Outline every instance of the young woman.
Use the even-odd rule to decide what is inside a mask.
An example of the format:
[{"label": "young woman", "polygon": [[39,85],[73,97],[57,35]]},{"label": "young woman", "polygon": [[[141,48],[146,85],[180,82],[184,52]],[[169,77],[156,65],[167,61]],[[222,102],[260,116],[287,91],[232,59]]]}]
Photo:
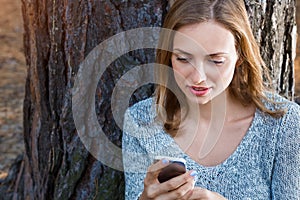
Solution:
[{"label": "young woman", "polygon": [[[161,67],[158,73],[161,85],[157,86],[156,96],[137,103],[126,112],[124,122],[123,147],[123,155],[126,184],[126,199],[296,199],[300,197],[300,145],[300,106],[268,91],[262,73],[267,71],[250,28],[243,0],[176,0],[167,15],[164,24],[164,28],[175,32],[161,38],[161,48],[157,52],[157,63],[171,67],[172,73],[166,68]],[[158,162],[153,162],[156,155],[184,158],[186,162],[187,172],[162,183],[158,182],[158,175],[169,163],[168,159],[163,159]]]}]

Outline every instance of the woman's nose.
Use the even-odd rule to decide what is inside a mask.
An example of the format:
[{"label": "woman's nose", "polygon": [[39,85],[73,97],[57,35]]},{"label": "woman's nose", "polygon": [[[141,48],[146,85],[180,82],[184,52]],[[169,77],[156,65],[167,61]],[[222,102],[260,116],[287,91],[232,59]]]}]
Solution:
[{"label": "woman's nose", "polygon": [[206,81],[206,73],[204,68],[203,63],[199,63],[199,64],[193,66],[194,68],[193,72],[192,73],[192,79],[193,83],[198,84],[204,81]]}]

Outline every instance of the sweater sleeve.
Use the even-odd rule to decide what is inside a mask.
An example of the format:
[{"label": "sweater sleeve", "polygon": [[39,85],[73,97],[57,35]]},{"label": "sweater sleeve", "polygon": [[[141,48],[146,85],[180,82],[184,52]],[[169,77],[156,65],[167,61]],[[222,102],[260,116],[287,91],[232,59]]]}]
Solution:
[{"label": "sweater sleeve", "polygon": [[140,162],[138,158],[140,156],[134,156],[137,155],[134,151],[130,151],[131,147],[130,146],[135,147],[135,150],[142,149],[139,143],[136,138],[130,136],[128,133],[124,132],[122,141],[123,147],[123,161],[124,165],[125,185],[125,200],[135,200],[139,197],[143,190],[143,186],[144,180],[146,173],[142,170],[135,167],[138,167],[133,165],[136,164],[138,165],[138,162]]},{"label": "sweater sleeve", "polygon": [[273,171],[272,178],[272,199],[278,200],[291,199],[299,199],[300,195],[300,144],[300,105],[292,104],[286,114],[283,118],[279,129],[277,142],[276,147],[276,152]]},{"label": "sweater sleeve", "polygon": [[147,167],[149,164],[149,157],[146,150],[141,144],[136,132],[139,132],[139,126],[134,117],[130,114],[129,109],[125,114],[123,131],[122,142],[123,163],[125,179],[125,200],[134,200],[138,199],[143,190],[144,183],[144,179],[146,175]]}]

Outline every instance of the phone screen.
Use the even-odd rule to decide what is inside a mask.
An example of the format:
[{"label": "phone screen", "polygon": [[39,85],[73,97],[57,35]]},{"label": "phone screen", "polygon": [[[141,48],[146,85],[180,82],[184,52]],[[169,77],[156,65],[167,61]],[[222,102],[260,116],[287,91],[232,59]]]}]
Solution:
[{"label": "phone screen", "polygon": [[179,160],[175,158],[173,161],[172,158],[169,158],[169,165],[162,169],[158,176],[158,180],[161,184],[162,183],[170,179],[185,173],[186,171],[185,161],[181,161],[184,159],[181,159]]}]

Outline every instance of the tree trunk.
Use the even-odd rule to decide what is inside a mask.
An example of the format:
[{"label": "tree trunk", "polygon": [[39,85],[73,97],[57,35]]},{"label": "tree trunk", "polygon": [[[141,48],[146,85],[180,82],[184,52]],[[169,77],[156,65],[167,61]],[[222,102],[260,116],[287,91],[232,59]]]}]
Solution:
[{"label": "tree trunk", "polygon": [[[0,182],[0,199],[83,199],[124,199],[124,180],[122,172],[111,168],[98,161],[84,146],[75,126],[72,110],[72,90],[80,64],[97,45],[112,36],[123,31],[146,26],[157,27],[161,26],[163,16],[167,11],[168,1],[150,0],[143,1],[137,0],[120,1],[98,0],[80,0],[76,1],[60,0],[47,1],[43,0],[22,0],[24,25],[25,30],[24,43],[28,74],[26,86],[26,94],[24,102],[24,133],[26,152],[12,168],[9,176]],[[272,71],[276,89],[289,98],[293,98],[293,61],[295,54],[295,1],[291,0],[280,3],[276,1],[260,1],[266,3],[260,3],[248,0],[246,3],[256,38],[261,45],[262,52],[266,62]],[[116,124],[112,115],[110,100],[113,89],[119,78],[129,70],[138,65],[154,62],[154,50],[145,49],[130,52],[122,56],[110,65],[101,78],[95,95],[96,99],[95,103],[97,118],[108,138],[117,146],[121,147],[121,131]],[[135,92],[131,99],[131,103],[147,97],[153,92],[151,84]],[[136,77],[132,77],[128,82],[134,82]]]},{"label": "tree trunk", "polygon": [[246,0],[245,2],[254,34],[257,40],[260,45],[260,49],[263,57],[272,74],[273,86],[281,95],[293,100],[294,96],[294,88],[295,84],[294,73],[294,62],[296,55],[297,26],[296,25],[296,1],[294,0],[279,1],[263,0],[258,1]]}]

